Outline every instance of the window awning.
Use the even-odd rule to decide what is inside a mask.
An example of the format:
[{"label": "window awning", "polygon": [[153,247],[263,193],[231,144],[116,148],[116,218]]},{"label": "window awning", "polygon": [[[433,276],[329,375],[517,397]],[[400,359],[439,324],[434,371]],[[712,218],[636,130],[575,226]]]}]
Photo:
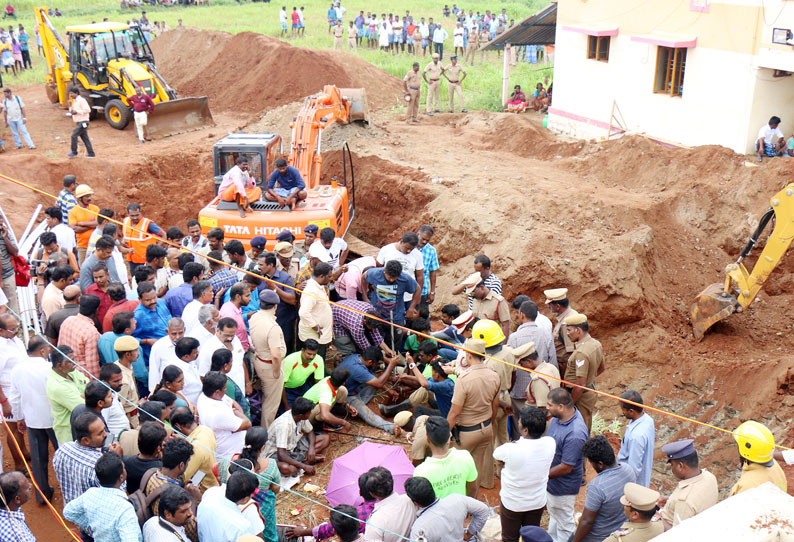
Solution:
[{"label": "window awning", "polygon": [[636,35],[631,37],[631,41],[673,48],[694,48],[697,44],[697,36],[693,35],[679,34],[673,34],[658,32],[644,35]]},{"label": "window awning", "polygon": [[596,23],[593,24],[580,24],[564,25],[562,26],[563,30],[573,32],[584,34],[591,36],[603,37],[608,36],[614,36],[618,35],[619,29],[616,25],[603,25]]}]

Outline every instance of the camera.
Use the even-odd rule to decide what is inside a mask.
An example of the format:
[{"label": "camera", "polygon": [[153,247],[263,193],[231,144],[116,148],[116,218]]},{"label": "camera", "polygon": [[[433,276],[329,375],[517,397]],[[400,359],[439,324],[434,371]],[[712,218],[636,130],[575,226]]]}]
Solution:
[{"label": "camera", "polygon": [[41,265],[46,265],[47,269],[42,276],[46,276],[48,271],[54,267],[58,264],[58,260],[52,259],[30,259],[28,262],[30,266],[31,276],[39,276],[38,269]]}]

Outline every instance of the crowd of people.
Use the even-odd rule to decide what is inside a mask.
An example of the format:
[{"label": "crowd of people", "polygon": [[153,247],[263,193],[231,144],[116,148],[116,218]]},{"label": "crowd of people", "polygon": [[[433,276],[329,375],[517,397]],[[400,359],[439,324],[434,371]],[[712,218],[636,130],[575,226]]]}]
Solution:
[{"label": "crowd of people", "polygon": [[[80,527],[83,541],[236,541],[248,534],[277,542],[275,503],[283,478],[315,474],[331,441],[329,431],[350,431],[356,420],[383,431],[387,440],[406,435],[415,469],[399,495],[387,465],[360,474],[361,501],[337,506],[328,524],[290,527],[286,534],[354,540],[460,540],[477,534],[488,518],[489,507],[477,499],[480,488],[492,489],[498,476],[502,540],[645,541],[717,503],[719,480],[702,466],[692,439],[661,446],[678,486],[668,498],[651,489],[656,430],[638,391],[624,390],[618,403],[628,423],[618,453],[604,436],[591,433],[598,400],[596,381],[608,369],[602,344],[590,334],[588,316],[576,311],[566,288],[545,289],[541,305],[524,293],[507,302],[489,256],[474,256],[471,273],[446,292],[458,301],[440,307],[442,327],[433,331],[430,316],[441,268],[432,225],[425,224],[369,256],[350,259],[348,245],[330,228],[306,225],[302,242],[286,229],[273,238],[252,237],[249,249],[217,227],[204,232],[196,219],[163,228],[147,216],[140,202],[128,202],[124,218],[95,204],[93,189],[67,174],[56,205],[44,210],[44,228],[32,253],[37,315],[44,331],[23,343],[13,261],[19,252],[5,224],[0,228],[0,259],[3,282],[0,319],[0,401],[15,471],[0,476],[0,540],[35,540],[19,507],[33,495],[23,459],[29,458],[38,502],[51,499],[50,462],[64,499],[64,517]],[[794,461],[777,453],[771,431],[751,420],[734,431],[743,470],[732,495],[769,481],[786,490],[786,477],[776,460]],[[586,499],[577,523],[575,499],[586,484]],[[549,513],[548,530],[539,528],[544,509]]]}]

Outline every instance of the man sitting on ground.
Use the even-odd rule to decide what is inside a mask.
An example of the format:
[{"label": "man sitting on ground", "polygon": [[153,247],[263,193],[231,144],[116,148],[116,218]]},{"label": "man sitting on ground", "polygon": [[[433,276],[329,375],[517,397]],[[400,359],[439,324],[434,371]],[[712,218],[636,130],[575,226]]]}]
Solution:
[{"label": "man sitting on ground", "polygon": [[350,421],[338,417],[331,411],[335,410],[341,415],[348,413],[352,416],[357,416],[357,410],[346,403],[348,392],[344,385],[350,374],[349,370],[344,367],[335,367],[330,376],[325,378],[316,384],[304,394],[304,398],[308,399],[315,405],[310,414],[309,421],[313,424],[318,423],[321,427],[323,423],[333,426],[337,426],[349,431],[351,427]]},{"label": "man sitting on ground", "polygon": [[360,419],[369,425],[380,429],[388,433],[393,433],[395,426],[392,422],[388,422],[373,412],[367,405],[372,398],[391,381],[396,379],[390,375],[398,360],[396,356],[389,359],[386,369],[377,377],[371,372],[371,368],[380,363],[383,359],[382,351],[377,346],[370,346],[362,355],[354,354],[346,357],[339,366],[348,368],[350,373],[345,386],[348,392],[347,401],[349,405],[355,408]]},{"label": "man sitting on ground", "polygon": [[777,116],[772,116],[767,125],[762,126],[757,136],[756,145],[757,158],[760,163],[763,156],[774,157],[782,155],[785,143],[785,137],[783,133],[778,127],[782,120]]},{"label": "man sitting on ground", "polygon": [[291,409],[279,416],[268,429],[268,440],[265,448],[264,456],[276,458],[281,474],[285,476],[294,476],[301,470],[310,475],[315,474],[315,469],[312,465],[323,461],[324,457],[318,454],[324,450],[330,443],[330,436],[326,433],[315,435],[309,418],[314,405],[312,401],[303,397],[298,397],[294,402]]},{"label": "man sitting on ground", "polygon": [[305,200],[307,196],[306,185],[299,171],[294,167],[287,165],[286,159],[282,158],[278,158],[275,162],[276,169],[270,175],[266,189],[265,196],[265,200],[278,202],[281,207],[289,206],[293,210],[300,200]]}]

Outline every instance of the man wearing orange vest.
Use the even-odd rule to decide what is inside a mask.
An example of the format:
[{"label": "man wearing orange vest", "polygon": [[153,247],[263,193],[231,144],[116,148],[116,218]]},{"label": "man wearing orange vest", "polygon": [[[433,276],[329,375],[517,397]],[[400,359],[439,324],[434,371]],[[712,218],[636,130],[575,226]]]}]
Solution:
[{"label": "man wearing orange vest", "polygon": [[147,246],[156,242],[160,238],[165,238],[165,232],[150,219],[142,217],[140,204],[134,202],[127,205],[127,216],[123,222],[123,230],[124,240],[127,245],[133,251],[128,254],[128,258],[130,265],[130,272],[133,274],[136,268],[146,263],[145,255]]},{"label": "man wearing orange vest", "polygon": [[90,203],[94,193],[91,187],[85,184],[79,184],[75,190],[75,196],[78,203],[68,211],[68,225],[75,231],[78,254],[78,263],[81,265],[86,256],[86,253],[92,231],[97,227],[97,216],[100,210],[98,206]]}]

